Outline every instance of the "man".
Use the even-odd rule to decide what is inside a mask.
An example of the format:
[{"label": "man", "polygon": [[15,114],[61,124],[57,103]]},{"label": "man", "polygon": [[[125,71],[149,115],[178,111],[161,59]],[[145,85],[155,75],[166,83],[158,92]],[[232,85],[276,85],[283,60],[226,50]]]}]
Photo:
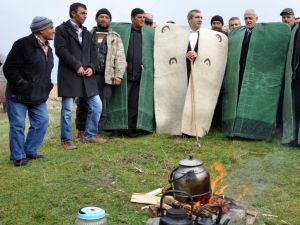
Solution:
[{"label": "man", "polygon": [[194,62],[196,59],[198,55],[198,47],[199,33],[202,22],[203,17],[201,11],[197,9],[194,9],[189,12],[187,16],[188,22],[190,28],[189,41],[186,57],[187,70],[188,82],[189,80],[189,79],[191,71],[191,62]]},{"label": "man", "polygon": [[286,8],[285,9],[284,8],[280,14],[281,18],[282,16],[282,22],[285,23],[289,24],[292,28],[294,26],[295,22],[295,17],[294,12],[292,8]]},{"label": "man", "polygon": [[[42,143],[48,126],[48,115],[46,101],[53,86],[51,82],[51,73],[53,66],[53,56],[51,47],[49,45],[49,40],[53,40],[54,34],[53,22],[49,19],[45,17],[35,17],[30,27],[33,34],[16,41],[8,55],[3,68],[4,74],[7,80],[6,96],[7,100],[7,111],[10,127],[10,132],[9,136],[10,142],[10,158],[13,162],[15,166],[23,166],[27,164],[29,159],[40,159],[45,156],[41,154],[37,154],[37,150]],[[28,113],[30,125],[26,139],[24,134],[26,113]]]},{"label": "man", "polygon": [[154,16],[153,15],[149,13],[145,13],[145,26],[155,26],[154,20]]},{"label": "man", "polygon": [[[144,16],[144,9],[136,8],[131,11],[131,24],[127,23],[119,23],[113,24],[112,29],[121,35],[126,54],[127,68],[126,73],[124,77],[125,81],[115,91],[109,104],[107,112],[107,120],[105,129],[118,130],[118,132],[114,132],[113,136],[117,136],[123,133],[129,137],[136,137],[143,131],[151,132],[154,130],[153,87],[153,55],[154,33],[154,27],[144,26],[145,17]],[[121,133],[120,129],[124,129]]]},{"label": "man", "polygon": [[72,150],[76,148],[72,140],[72,124],[71,117],[74,97],[85,97],[88,104],[88,111],[84,133],[82,141],[87,142],[102,144],[107,141],[98,135],[98,125],[102,108],[102,104],[99,96],[96,77],[93,75],[97,68],[97,55],[95,43],[93,42],[91,33],[82,25],[86,19],[87,13],[87,9],[85,5],[80,3],[75,3],[70,6],[69,14],[71,19],[66,22],[64,22],[56,28],[56,33],[54,42],[56,53],[59,59],[58,78],[58,96],[62,97],[61,122],[61,143],[66,150]]},{"label": "man", "polygon": [[240,19],[237,17],[231,17],[229,20],[228,24],[229,32],[230,32],[235,28],[241,26]]},{"label": "man", "polygon": [[300,21],[300,17],[296,17],[295,19],[295,23],[299,23]]},{"label": "man", "polygon": [[155,31],[155,44],[154,48],[155,68],[154,93],[155,103],[155,114],[157,133],[165,133],[173,135],[186,135],[200,137],[205,136],[209,130],[222,82],[226,65],[228,44],[226,35],[207,29],[201,28],[202,20],[203,19],[201,11],[197,9],[188,11],[187,20],[189,27],[172,24],[167,24],[159,25]]},{"label": "man", "polygon": [[[91,32],[93,36],[93,38],[97,45],[98,53],[98,67],[95,75],[97,78],[98,87],[102,102],[102,111],[101,118],[99,122],[99,131],[105,126],[107,106],[115,88],[121,84],[124,74],[126,67],[126,61],[123,44],[119,34],[115,32],[114,33],[110,27],[111,21],[112,16],[108,9],[103,8],[98,10],[95,18],[97,26],[93,28]],[[82,140],[86,123],[87,109],[87,104],[84,98],[79,98],[78,105],[76,112],[76,126],[79,132],[78,133],[76,140]]]},{"label": "man", "polygon": [[263,140],[271,138],[275,120],[283,75],[285,66],[287,48],[289,40],[290,32],[289,27],[281,23],[257,23],[258,17],[253,9],[249,9],[245,11],[244,16],[246,27],[242,26],[234,29],[229,36],[229,50],[226,71],[223,86],[224,90],[223,103],[222,127],[227,136],[232,137],[238,137],[257,140]]},{"label": "man", "polygon": [[217,31],[223,33],[227,35],[227,33],[223,31],[224,22],[222,17],[218,15],[216,15],[212,17],[211,20],[211,29],[215,31]]}]

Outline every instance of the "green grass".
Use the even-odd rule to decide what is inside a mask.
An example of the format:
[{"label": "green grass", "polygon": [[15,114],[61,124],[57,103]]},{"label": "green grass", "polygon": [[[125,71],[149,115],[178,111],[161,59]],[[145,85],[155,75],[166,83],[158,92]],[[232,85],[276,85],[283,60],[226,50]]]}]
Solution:
[{"label": "green grass", "polygon": [[[247,193],[241,201],[245,206],[260,213],[255,224],[278,225],[287,223],[295,225],[300,225],[300,149],[290,149],[280,145],[278,138],[268,142],[229,140],[217,131],[213,131],[206,137],[201,140],[202,148],[194,147],[194,139],[173,138],[169,136],[152,134],[132,139],[126,138],[118,138],[110,140],[107,144],[100,146],[93,144],[78,144],[79,148],[74,151],[66,151],[62,149],[59,140],[59,106],[50,105],[50,122],[46,137],[39,151],[45,153],[45,159],[30,162],[28,166],[16,169],[9,160],[8,123],[5,114],[0,113],[0,224],[5,225],[69,225],[74,224],[77,210],[83,206],[94,205],[104,208],[110,225],[143,225],[148,218],[147,210],[141,210],[142,205],[129,203],[130,198],[133,192],[146,192],[167,185],[168,176],[170,171],[177,166],[180,160],[190,155],[203,160],[212,177],[217,176],[210,166],[217,161],[223,163],[227,171],[227,175],[220,186],[229,185],[225,192],[228,197],[237,198],[241,192]],[[277,217],[267,217],[262,214],[271,214]]]}]

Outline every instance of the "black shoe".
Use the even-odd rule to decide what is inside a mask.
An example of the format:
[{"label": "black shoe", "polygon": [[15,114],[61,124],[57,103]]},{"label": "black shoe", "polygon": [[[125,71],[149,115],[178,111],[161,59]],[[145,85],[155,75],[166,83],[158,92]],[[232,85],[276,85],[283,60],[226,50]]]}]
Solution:
[{"label": "black shoe", "polygon": [[28,160],[26,159],[22,159],[18,160],[14,160],[14,162],[13,160],[14,166],[18,167],[27,165],[28,164]]},{"label": "black shoe", "polygon": [[30,154],[28,155],[26,155],[27,160],[33,160],[40,159],[44,158],[44,155],[42,154],[31,154],[33,155]]},{"label": "black shoe", "polygon": [[117,137],[122,136],[122,131],[120,130],[115,130],[110,133],[112,134],[109,134],[109,137]]},{"label": "black shoe", "polygon": [[133,137],[131,138],[135,137],[138,137],[139,136],[139,132],[138,134],[137,130],[132,130],[134,129],[130,130],[126,130],[125,135],[128,137]]}]

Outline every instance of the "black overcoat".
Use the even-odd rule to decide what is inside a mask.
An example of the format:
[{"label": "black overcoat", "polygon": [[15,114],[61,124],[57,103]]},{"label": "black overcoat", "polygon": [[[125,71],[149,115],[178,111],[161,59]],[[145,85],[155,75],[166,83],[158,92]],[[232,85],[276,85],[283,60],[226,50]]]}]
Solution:
[{"label": "black overcoat", "polygon": [[58,74],[57,83],[58,81],[58,97],[89,97],[93,96],[98,95],[98,90],[96,78],[93,74],[91,77],[84,77],[78,76],[76,72],[82,65],[85,69],[89,67],[94,71],[96,70],[97,66],[97,52],[95,43],[92,39],[92,34],[85,28],[87,27],[82,27],[82,44],[79,40],[76,32],[73,26],[70,21],[66,21],[68,22],[63,22],[60,26],[56,27],[55,39],[54,40],[55,52],[59,59]]}]

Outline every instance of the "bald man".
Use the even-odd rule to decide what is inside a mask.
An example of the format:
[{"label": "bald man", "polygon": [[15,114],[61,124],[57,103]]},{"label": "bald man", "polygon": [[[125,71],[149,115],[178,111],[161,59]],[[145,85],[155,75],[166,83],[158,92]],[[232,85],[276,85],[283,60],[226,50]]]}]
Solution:
[{"label": "bald man", "polygon": [[257,140],[271,139],[278,105],[278,101],[285,68],[286,56],[291,29],[283,23],[258,23],[258,17],[254,9],[247,9],[244,14],[245,26],[241,26],[234,29],[229,36],[229,45],[227,67],[224,79],[223,86],[224,90],[223,101],[222,128],[226,135],[230,137],[238,137]]}]

